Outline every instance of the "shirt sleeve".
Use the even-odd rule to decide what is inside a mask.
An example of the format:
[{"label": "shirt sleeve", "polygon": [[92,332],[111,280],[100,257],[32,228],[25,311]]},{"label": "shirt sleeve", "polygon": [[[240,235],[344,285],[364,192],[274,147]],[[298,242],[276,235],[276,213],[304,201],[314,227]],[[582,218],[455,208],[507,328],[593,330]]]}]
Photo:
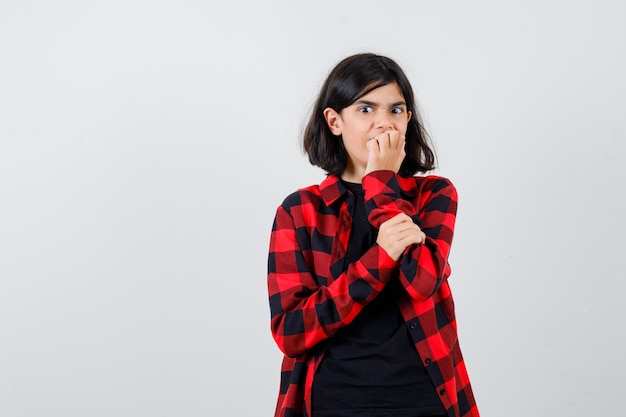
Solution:
[{"label": "shirt sleeve", "polygon": [[422,300],[432,296],[449,276],[451,271],[448,262],[456,217],[458,197],[454,185],[447,179],[440,177],[429,177],[427,186],[420,189],[420,193],[413,203],[402,198],[396,175],[391,171],[377,171],[364,176],[363,183],[365,193],[366,209],[370,223],[378,229],[383,222],[402,212],[410,216],[426,235],[426,243],[412,245],[406,248],[400,259],[400,280],[410,296],[417,300]]},{"label": "shirt sleeve", "polygon": [[[377,243],[371,248],[356,262],[349,265],[347,270],[327,285],[323,281],[327,280],[319,276],[329,276],[328,254],[316,252],[311,240],[304,242],[302,236],[302,228],[297,225],[288,207],[280,206],[277,211],[271,234],[268,261],[268,288],[271,316],[271,329],[274,340],[285,355],[293,357],[304,353],[330,337],[338,330],[353,321],[362,308],[374,299],[398,269],[398,264]],[[315,266],[327,269],[314,275]]]}]

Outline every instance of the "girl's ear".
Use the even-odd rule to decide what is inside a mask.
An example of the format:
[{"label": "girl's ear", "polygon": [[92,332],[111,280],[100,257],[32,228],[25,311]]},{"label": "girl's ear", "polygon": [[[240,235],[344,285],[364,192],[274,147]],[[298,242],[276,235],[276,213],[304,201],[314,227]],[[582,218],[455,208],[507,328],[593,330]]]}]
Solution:
[{"label": "girl's ear", "polygon": [[324,109],[323,114],[330,130],[335,136],[339,136],[342,134],[341,123],[341,119],[339,114],[333,108],[327,107],[329,108]]}]

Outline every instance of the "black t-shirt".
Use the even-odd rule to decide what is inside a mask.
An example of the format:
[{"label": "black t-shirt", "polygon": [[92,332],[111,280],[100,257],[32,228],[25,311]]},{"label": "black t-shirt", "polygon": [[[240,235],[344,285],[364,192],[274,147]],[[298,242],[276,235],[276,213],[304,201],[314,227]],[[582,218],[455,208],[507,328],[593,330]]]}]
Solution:
[{"label": "black t-shirt", "polygon": [[[445,411],[411,339],[396,302],[404,290],[397,279],[392,279],[376,299],[366,306],[351,324],[338,331],[329,342],[324,358],[314,378],[312,395],[313,417],[380,417],[384,416],[405,417],[444,415]],[[350,206],[353,216],[353,228],[346,256],[346,267],[359,259],[376,241],[376,231],[368,222],[364,206],[364,196],[361,184],[344,183],[354,196]]]}]

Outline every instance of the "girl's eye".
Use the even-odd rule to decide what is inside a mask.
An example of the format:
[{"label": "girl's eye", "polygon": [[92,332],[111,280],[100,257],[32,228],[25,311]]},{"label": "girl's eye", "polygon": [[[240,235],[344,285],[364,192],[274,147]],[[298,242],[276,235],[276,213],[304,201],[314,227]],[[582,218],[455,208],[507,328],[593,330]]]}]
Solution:
[{"label": "girl's eye", "polygon": [[373,111],[373,109],[369,106],[362,106],[364,107],[360,107],[358,110],[363,113],[369,113]]},{"label": "girl's eye", "polygon": [[399,107],[395,107],[391,109],[391,112],[395,114],[401,114],[403,111],[403,109]]}]

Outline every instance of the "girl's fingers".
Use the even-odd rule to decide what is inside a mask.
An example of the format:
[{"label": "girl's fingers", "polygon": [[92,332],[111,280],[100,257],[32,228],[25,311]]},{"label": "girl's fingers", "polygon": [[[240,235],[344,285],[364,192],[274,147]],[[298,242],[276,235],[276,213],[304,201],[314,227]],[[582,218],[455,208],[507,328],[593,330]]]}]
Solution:
[{"label": "girl's fingers", "polygon": [[406,155],[404,147],[404,137],[400,135],[400,132],[396,130],[388,130],[374,137],[367,142],[367,146],[369,155],[365,173],[367,173],[378,170],[391,170],[397,173]]},{"label": "girl's fingers", "polygon": [[390,148],[394,149],[399,150],[404,148],[405,140],[405,136],[403,135],[401,136],[399,131],[395,130],[391,130],[384,132],[384,135],[387,135],[389,142],[388,141]]}]

